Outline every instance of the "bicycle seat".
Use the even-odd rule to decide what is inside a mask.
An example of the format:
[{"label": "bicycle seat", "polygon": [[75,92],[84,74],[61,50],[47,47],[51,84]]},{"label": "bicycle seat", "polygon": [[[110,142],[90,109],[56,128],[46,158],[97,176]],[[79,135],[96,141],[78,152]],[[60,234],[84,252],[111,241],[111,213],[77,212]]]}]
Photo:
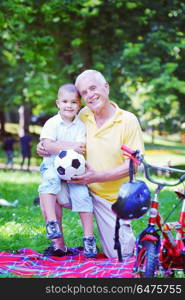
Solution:
[{"label": "bicycle seat", "polygon": [[181,199],[185,199],[185,190],[183,189],[174,189],[174,191],[180,200]]}]

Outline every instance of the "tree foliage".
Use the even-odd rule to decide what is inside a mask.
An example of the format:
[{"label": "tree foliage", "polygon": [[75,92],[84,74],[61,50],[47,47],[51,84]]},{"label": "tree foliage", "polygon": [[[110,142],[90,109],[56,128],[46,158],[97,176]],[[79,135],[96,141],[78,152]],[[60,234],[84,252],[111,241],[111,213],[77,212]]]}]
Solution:
[{"label": "tree foliage", "polygon": [[157,124],[161,123],[172,130],[178,128],[181,122],[185,122],[185,36],[184,32],[185,10],[184,0],[162,0],[158,1],[142,0],[78,0],[74,1],[70,0],[2,0],[0,4],[0,19],[1,71],[0,75],[1,87],[0,105],[2,111],[23,105],[29,106],[33,114],[46,113],[53,113],[55,109],[54,102],[58,87],[65,82],[73,81],[78,73],[88,68],[94,68],[102,72],[111,86],[111,98],[118,102],[121,107],[135,112],[139,115],[143,125],[151,123]]}]

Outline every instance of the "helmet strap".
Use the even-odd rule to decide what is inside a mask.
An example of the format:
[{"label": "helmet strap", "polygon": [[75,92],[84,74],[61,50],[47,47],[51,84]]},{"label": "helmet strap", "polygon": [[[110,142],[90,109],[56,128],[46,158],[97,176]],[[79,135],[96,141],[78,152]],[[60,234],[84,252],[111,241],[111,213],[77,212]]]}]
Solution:
[{"label": "helmet strap", "polygon": [[119,241],[119,232],[120,224],[119,220],[120,220],[118,216],[116,219],[115,231],[115,235],[114,242],[115,240],[114,249],[116,249],[118,254],[118,258],[119,262],[122,262],[122,256],[121,249],[121,245]]},{"label": "helmet strap", "polygon": [[131,183],[133,181],[134,169],[134,164],[132,160],[130,160],[129,165],[129,177]]}]

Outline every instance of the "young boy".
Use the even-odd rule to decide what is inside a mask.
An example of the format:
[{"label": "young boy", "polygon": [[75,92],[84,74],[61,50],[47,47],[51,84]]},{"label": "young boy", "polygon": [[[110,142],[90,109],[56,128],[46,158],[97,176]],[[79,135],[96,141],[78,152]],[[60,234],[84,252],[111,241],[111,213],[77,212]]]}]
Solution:
[{"label": "young boy", "polygon": [[[62,237],[62,232],[58,223],[55,209],[56,205],[57,195],[61,190],[62,186],[67,183],[62,182],[57,173],[54,167],[54,160],[56,156],[52,150],[52,142],[60,141],[64,142],[72,142],[70,147],[83,154],[85,151],[85,141],[86,129],[84,124],[80,120],[77,115],[81,107],[81,99],[74,85],[72,84],[65,84],[60,87],[58,93],[58,99],[56,100],[56,104],[59,110],[58,114],[49,119],[45,124],[42,130],[40,138],[43,142],[45,149],[52,154],[50,157],[45,157],[41,166],[42,181],[39,187],[40,199],[43,211],[45,212],[45,217],[47,221],[46,226],[47,237],[53,240],[54,244],[55,252],[59,256],[66,255],[67,251],[66,246],[59,250],[55,243],[58,238]],[[83,244],[84,248],[84,255],[87,257],[96,257],[97,251],[95,238],[93,234],[93,209],[92,200],[86,185],[73,184],[68,183],[67,185],[73,211],[79,212],[84,232]]]}]

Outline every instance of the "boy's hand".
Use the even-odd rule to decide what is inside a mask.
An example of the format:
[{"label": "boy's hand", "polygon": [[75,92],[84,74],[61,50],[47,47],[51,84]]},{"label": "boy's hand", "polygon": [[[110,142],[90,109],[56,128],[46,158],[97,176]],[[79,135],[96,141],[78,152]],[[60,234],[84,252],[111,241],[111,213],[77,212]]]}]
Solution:
[{"label": "boy's hand", "polygon": [[81,154],[84,154],[86,150],[86,145],[83,143],[74,143],[76,144],[74,148],[74,150]]},{"label": "boy's hand", "polygon": [[37,146],[37,152],[39,156],[46,157],[50,156],[50,153],[46,151],[43,145],[43,142],[42,141],[38,143]]}]

